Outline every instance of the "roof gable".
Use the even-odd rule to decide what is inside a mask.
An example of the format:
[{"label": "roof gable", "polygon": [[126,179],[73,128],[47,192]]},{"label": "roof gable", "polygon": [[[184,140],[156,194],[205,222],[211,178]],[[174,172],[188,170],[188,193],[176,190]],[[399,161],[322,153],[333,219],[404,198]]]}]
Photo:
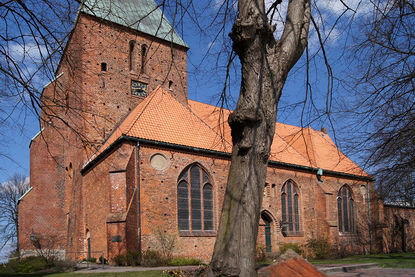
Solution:
[{"label": "roof gable", "polygon": [[87,164],[94,159],[113,143],[122,136],[133,137],[154,141],[156,141],[208,150],[212,150],[220,152],[230,152],[232,147],[230,142],[227,141],[194,113],[189,108],[178,101],[169,93],[159,86],[144,99],[126,118],[107,140],[104,144],[90,159]]},{"label": "roof gable", "polygon": [[156,3],[152,0],[86,0],[80,11],[87,14],[113,22],[121,25],[156,37],[188,48],[187,44],[183,40],[176,32]]}]

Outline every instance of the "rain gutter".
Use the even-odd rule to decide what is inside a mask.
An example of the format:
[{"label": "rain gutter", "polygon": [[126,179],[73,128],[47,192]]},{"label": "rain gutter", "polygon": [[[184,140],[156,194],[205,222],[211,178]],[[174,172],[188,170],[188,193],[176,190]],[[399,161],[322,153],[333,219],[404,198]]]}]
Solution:
[{"label": "rain gutter", "polygon": [[[204,154],[208,154],[216,156],[231,159],[231,153],[224,152],[201,148],[182,145],[165,142],[146,139],[122,135],[108,147],[96,157],[89,162],[82,168],[81,172],[83,175],[87,172],[94,166],[104,157],[112,151],[123,141],[128,141],[142,144],[159,146],[166,147],[178,150],[190,151],[196,153]],[[309,172],[317,174],[319,168],[312,167],[293,164],[269,160],[268,164],[272,166],[276,166],[285,168],[290,169],[294,169],[302,171]],[[374,181],[374,178],[370,176],[363,176],[340,172],[328,170],[324,170],[324,174],[327,175],[365,181],[369,182]]]}]

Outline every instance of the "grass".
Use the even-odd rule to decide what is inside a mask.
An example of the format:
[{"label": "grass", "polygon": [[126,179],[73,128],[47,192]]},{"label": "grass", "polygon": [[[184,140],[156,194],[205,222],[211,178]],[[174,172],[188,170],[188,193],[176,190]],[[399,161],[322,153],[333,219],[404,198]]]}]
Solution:
[{"label": "grass", "polygon": [[96,277],[100,276],[107,277],[152,277],[167,276],[161,271],[143,271],[139,272],[125,272],[103,273],[74,273],[76,272],[68,273],[64,273],[42,274],[33,274],[15,273],[16,274],[10,273],[0,273],[0,277],[36,277],[40,277],[44,276],[51,277]]},{"label": "grass", "polygon": [[379,254],[363,255],[351,256],[341,259],[333,259],[317,260],[311,261],[312,265],[329,264],[346,264],[369,263],[378,263],[380,267],[395,268],[415,268],[415,253],[395,253],[393,254]]}]

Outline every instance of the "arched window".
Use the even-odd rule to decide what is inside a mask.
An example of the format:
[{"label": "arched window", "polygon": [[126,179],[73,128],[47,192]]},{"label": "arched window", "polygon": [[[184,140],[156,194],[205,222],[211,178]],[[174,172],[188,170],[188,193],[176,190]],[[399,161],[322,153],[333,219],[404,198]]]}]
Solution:
[{"label": "arched window", "polygon": [[352,195],[352,191],[349,186],[343,185],[340,189],[338,193],[337,200],[338,211],[339,231],[342,232],[354,232],[355,228],[354,223],[354,201]]},{"label": "arched window", "polygon": [[134,70],[135,66],[134,52],[136,51],[134,51],[135,45],[135,41],[130,41],[129,44],[129,70],[132,71]]},{"label": "arched window", "polygon": [[143,44],[145,45],[142,45],[141,50],[141,73],[145,73],[145,67],[147,51],[147,45]]},{"label": "arched window", "polygon": [[214,217],[213,188],[211,180],[206,171],[198,164],[193,164],[182,171],[178,179],[178,195],[177,199],[178,211],[178,227],[180,231],[214,231]]},{"label": "arched window", "polygon": [[281,192],[282,217],[283,224],[282,228],[284,233],[300,233],[300,225],[299,202],[299,191],[295,184],[291,180],[287,180],[283,186]]}]

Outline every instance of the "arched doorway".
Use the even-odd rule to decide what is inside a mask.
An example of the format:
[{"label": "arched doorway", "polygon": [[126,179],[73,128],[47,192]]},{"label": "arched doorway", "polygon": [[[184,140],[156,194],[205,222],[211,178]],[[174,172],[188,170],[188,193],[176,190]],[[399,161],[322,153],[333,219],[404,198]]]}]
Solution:
[{"label": "arched doorway", "polygon": [[265,246],[267,254],[272,252],[272,234],[271,229],[272,223],[271,225],[272,220],[265,212],[261,213],[261,217],[265,224],[264,232],[265,240]]}]

